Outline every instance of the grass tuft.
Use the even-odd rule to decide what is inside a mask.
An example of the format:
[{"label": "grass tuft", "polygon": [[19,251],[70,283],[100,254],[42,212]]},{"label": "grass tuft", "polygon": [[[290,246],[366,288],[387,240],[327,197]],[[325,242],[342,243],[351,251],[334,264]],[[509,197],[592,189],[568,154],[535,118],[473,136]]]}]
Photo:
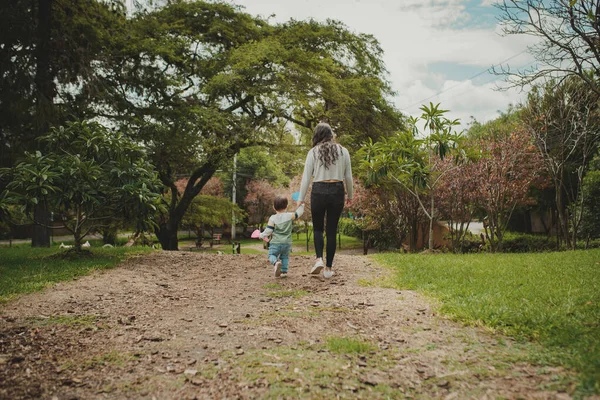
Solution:
[{"label": "grass tuft", "polygon": [[375,351],[377,349],[373,344],[357,339],[345,337],[328,337],[326,340],[326,345],[329,350],[334,353],[343,354],[362,354],[367,353],[371,351]]}]

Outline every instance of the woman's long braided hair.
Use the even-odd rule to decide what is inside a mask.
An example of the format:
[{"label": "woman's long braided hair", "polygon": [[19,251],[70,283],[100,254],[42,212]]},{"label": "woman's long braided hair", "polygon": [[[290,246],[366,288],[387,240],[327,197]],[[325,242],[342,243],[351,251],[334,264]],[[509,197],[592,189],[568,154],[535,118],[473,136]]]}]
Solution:
[{"label": "woman's long braided hair", "polygon": [[339,151],[340,151],[339,147],[333,140],[333,132],[329,124],[325,123],[319,123],[316,127],[314,131],[312,145],[313,143],[313,150],[318,151],[318,155],[317,156],[322,165],[327,169],[336,162],[340,155]]}]

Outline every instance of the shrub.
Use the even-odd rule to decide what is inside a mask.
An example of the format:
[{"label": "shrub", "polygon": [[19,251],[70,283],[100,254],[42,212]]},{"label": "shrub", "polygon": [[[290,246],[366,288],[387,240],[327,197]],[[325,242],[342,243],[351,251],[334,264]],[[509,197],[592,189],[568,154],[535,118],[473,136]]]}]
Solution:
[{"label": "shrub", "polygon": [[351,237],[362,238],[362,230],[356,220],[349,218],[340,218],[338,228],[338,232],[344,235]]}]

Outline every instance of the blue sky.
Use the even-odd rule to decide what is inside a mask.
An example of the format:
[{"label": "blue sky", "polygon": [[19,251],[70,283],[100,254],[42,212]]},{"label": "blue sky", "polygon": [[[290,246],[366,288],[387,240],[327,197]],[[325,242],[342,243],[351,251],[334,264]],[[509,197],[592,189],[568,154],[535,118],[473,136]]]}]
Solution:
[{"label": "blue sky", "polygon": [[248,13],[267,17],[275,13],[274,20],[282,22],[291,19],[303,19],[312,18],[323,21],[329,18],[343,21],[352,31],[372,34],[379,40],[385,53],[384,58],[389,74],[388,78],[397,94],[393,99],[397,107],[407,114],[417,115],[421,100],[433,97],[426,102],[441,102],[443,108],[451,110],[450,118],[461,118],[464,127],[472,115],[481,122],[496,118],[499,110],[504,111],[510,103],[518,103],[523,95],[517,90],[501,91],[494,90],[498,85],[502,85],[502,79],[485,72],[490,67],[508,59],[511,68],[525,67],[533,61],[524,50],[531,44],[531,38],[520,36],[502,37],[497,19],[498,10],[492,6],[492,0],[234,0],[230,2],[243,6]]}]

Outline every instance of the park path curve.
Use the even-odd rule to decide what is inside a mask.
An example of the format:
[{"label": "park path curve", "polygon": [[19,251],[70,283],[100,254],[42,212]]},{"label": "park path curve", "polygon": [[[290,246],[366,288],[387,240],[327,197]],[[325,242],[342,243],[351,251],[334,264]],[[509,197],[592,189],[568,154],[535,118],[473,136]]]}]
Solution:
[{"label": "park path curve", "polygon": [[[344,254],[336,258],[336,277],[327,281],[307,275],[312,260],[306,256],[291,257],[289,278],[276,280],[262,255],[219,255],[184,252],[156,252],[130,259],[117,268],[59,284],[40,293],[23,296],[0,307],[0,399],[242,399],[265,398],[400,398],[483,399],[504,398],[567,399],[571,389],[560,386],[566,371],[559,369],[529,365],[519,344],[477,328],[465,327],[437,315],[435,304],[412,291],[392,289],[389,281],[391,270],[376,265],[371,258]],[[368,347],[353,353],[352,343],[366,343]],[[336,340],[342,342],[340,349],[335,348]],[[352,338],[355,342],[344,342],[343,338]]]}]

